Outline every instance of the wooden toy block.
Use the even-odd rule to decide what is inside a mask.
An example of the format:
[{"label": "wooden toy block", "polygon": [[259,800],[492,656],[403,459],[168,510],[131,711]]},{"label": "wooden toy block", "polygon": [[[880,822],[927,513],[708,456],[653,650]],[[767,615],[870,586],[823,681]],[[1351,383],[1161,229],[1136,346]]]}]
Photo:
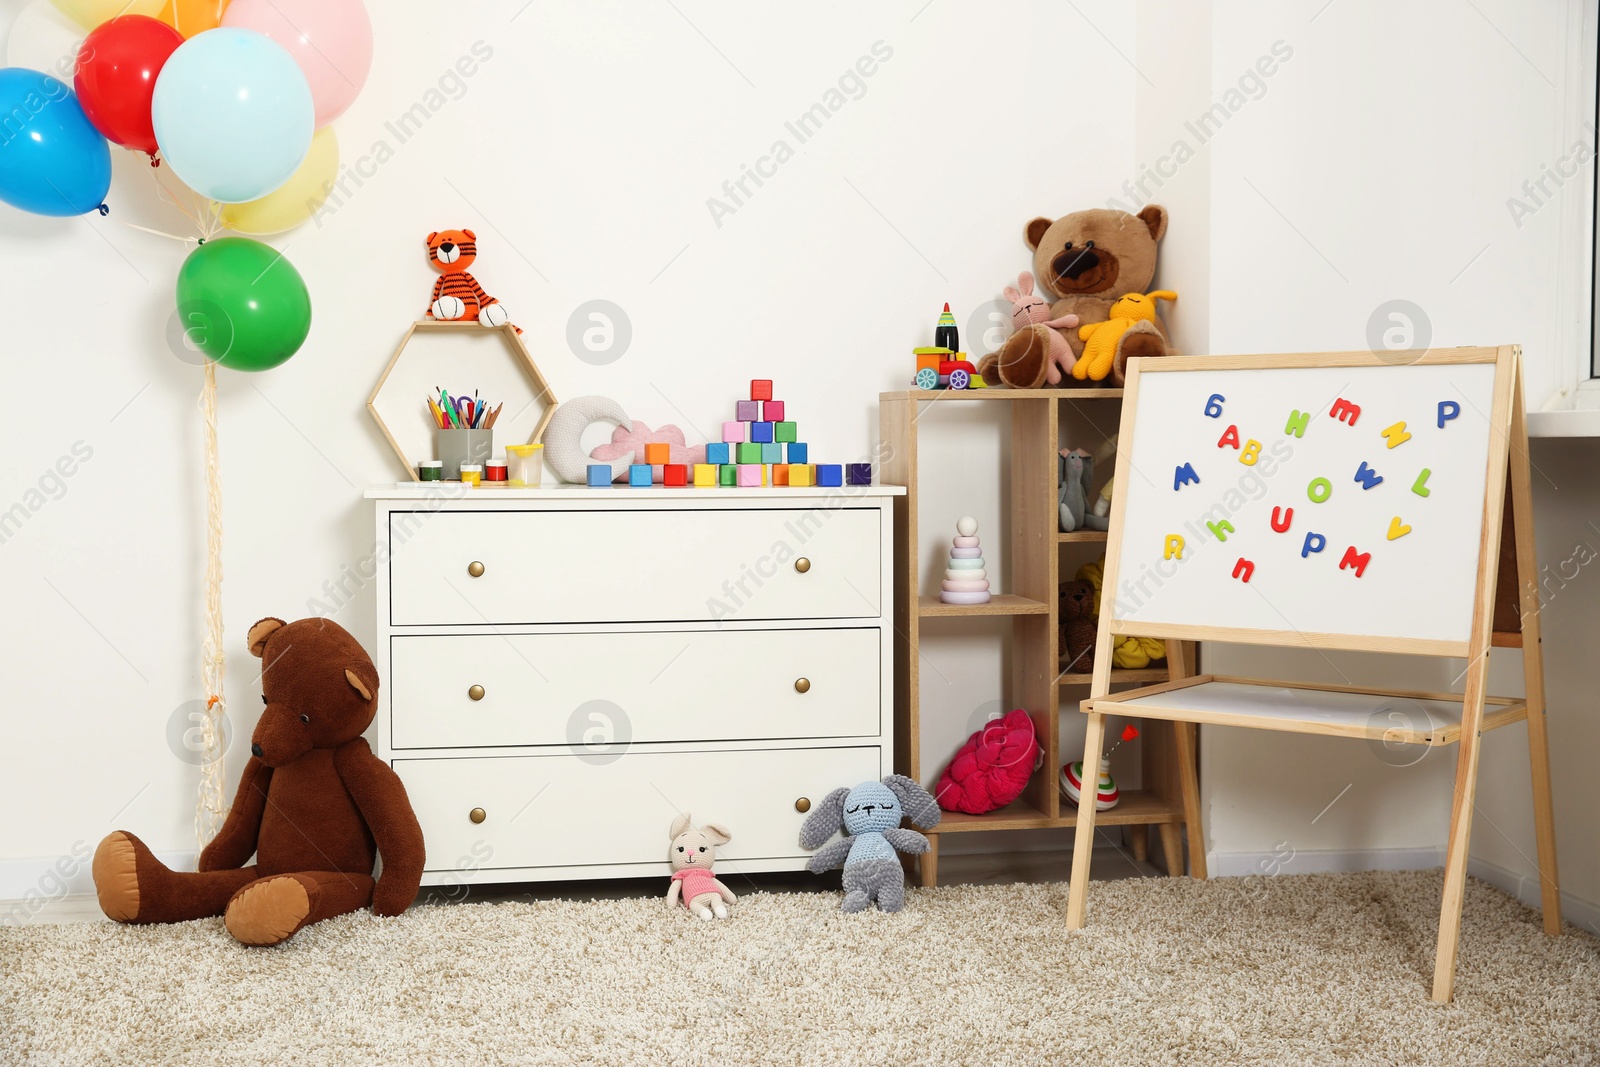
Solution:
[{"label": "wooden toy block", "polygon": [[741,465],[762,463],[762,451],[760,444],[747,442],[738,444],[736,451],[736,462]]},{"label": "wooden toy block", "polygon": [[758,379],[751,381],[750,397],[754,401],[770,401],[773,396],[773,384],[771,380]]},{"label": "wooden toy block", "polygon": [[653,466],[670,464],[671,460],[669,443],[661,442],[645,443],[644,450],[644,462]]},{"label": "wooden toy block", "polygon": [[791,421],[775,423],[774,428],[774,440],[779,442],[792,443],[797,441],[797,423]]},{"label": "wooden toy block", "polygon": [[739,421],[748,423],[759,421],[760,417],[760,403],[756,401],[736,401],[736,416]]},{"label": "wooden toy block", "polygon": [[803,464],[808,462],[808,444],[799,442],[789,442],[785,445],[787,462],[791,464],[799,463]]},{"label": "wooden toy block", "polygon": [[774,486],[786,486],[790,484],[789,479],[789,470],[788,465],[780,463],[771,464],[771,484]]},{"label": "wooden toy block", "polygon": [[814,483],[813,468],[808,464],[791,464],[789,466],[789,485],[800,487],[811,487]]},{"label": "wooden toy block", "polygon": [[629,468],[629,487],[650,487],[653,483],[653,467],[649,464],[632,464]]},{"label": "wooden toy block", "polygon": [[733,464],[725,464],[719,467],[719,484],[723,487],[733,487],[737,485],[737,466]]},{"label": "wooden toy block", "polygon": [[706,445],[706,463],[716,465],[726,464],[730,462],[730,449],[727,442],[711,442]]},{"label": "wooden toy block", "polygon": [[838,487],[843,485],[843,467],[838,464],[818,464],[815,468],[815,484],[820,487]]},{"label": "wooden toy block", "polygon": [[588,464],[587,469],[587,486],[592,487],[609,487],[612,482],[612,470],[609,464]]},{"label": "wooden toy block", "polygon": [[715,487],[717,483],[717,465],[706,463],[693,465],[693,484],[697,487]]},{"label": "wooden toy block", "polygon": [[739,464],[737,468],[737,484],[741,487],[761,487],[764,483],[765,468],[759,464]]},{"label": "wooden toy block", "polygon": [[872,465],[868,463],[853,463],[846,465],[846,484],[853,486],[868,486],[872,484]]},{"label": "wooden toy block", "polygon": [[782,444],[773,442],[761,444],[762,463],[767,464],[776,464],[784,461]]},{"label": "wooden toy block", "polygon": [[758,443],[771,443],[774,439],[774,424],[768,422],[756,421],[749,423],[750,441]]},{"label": "wooden toy block", "polygon": [[768,400],[762,403],[762,420],[770,422],[780,422],[784,421],[785,402],[775,400]]},{"label": "wooden toy block", "polygon": [[688,466],[683,464],[669,464],[663,464],[663,482],[664,486],[683,487],[687,485],[688,475]]},{"label": "wooden toy block", "polygon": [[732,421],[723,423],[723,442],[727,444],[738,444],[747,440],[747,431],[745,427],[749,424],[739,421]]}]

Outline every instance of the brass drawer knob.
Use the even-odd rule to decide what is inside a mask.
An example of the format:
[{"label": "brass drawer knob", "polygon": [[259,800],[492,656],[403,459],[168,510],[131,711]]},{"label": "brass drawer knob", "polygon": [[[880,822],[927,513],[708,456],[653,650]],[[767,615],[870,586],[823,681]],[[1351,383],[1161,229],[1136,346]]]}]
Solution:
[{"label": "brass drawer knob", "polygon": [[811,561],[805,557],[799,557],[794,564],[794,569],[800,573],[807,573],[811,567]]},{"label": "brass drawer knob", "polygon": [[486,810],[480,807],[475,807],[469,812],[469,820],[475,824],[480,824],[484,822],[486,818]]},{"label": "brass drawer knob", "polygon": [[485,690],[483,686],[478,684],[474,684],[469,688],[468,693],[469,698],[474,701],[481,701],[485,695]]},{"label": "brass drawer knob", "polygon": [[796,692],[803,694],[808,692],[812,685],[806,677],[800,677],[794,683],[794,688]]},{"label": "brass drawer knob", "polygon": [[809,811],[811,803],[808,797],[800,797],[794,803],[795,810],[801,813],[805,813]]},{"label": "brass drawer knob", "polygon": [[479,561],[474,561],[469,564],[467,570],[469,575],[474,578],[480,577],[484,574],[485,570],[484,564]]}]

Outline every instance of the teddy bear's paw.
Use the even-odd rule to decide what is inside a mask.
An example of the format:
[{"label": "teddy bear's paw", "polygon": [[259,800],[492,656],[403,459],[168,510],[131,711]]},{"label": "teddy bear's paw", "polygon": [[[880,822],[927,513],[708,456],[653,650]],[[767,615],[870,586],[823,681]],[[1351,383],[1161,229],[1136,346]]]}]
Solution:
[{"label": "teddy bear's paw", "polygon": [[455,321],[464,317],[466,310],[464,302],[457,297],[445,296],[433,302],[431,309],[434,318],[447,321]]},{"label": "teddy bear's paw", "polygon": [[490,328],[499,327],[509,321],[509,316],[504,306],[498,302],[486,306],[481,309],[478,316],[479,323],[485,327]]},{"label": "teddy bear's paw", "polygon": [[845,913],[858,913],[866,911],[871,902],[866,892],[858,889],[847,893],[841,905],[841,910]]},{"label": "teddy bear's paw", "polygon": [[137,873],[137,856],[135,842],[131,835],[120,830],[109,835],[98,845],[92,861],[92,876],[100,906],[107,917],[118,922],[133,922],[137,920],[140,902],[140,894]]},{"label": "teddy bear's paw", "polygon": [[312,903],[306,886],[295,876],[285,875],[257,880],[241,889],[228,904],[225,914],[225,923],[230,933],[243,944],[259,946],[273,945],[284,941],[299,929],[311,912]]}]

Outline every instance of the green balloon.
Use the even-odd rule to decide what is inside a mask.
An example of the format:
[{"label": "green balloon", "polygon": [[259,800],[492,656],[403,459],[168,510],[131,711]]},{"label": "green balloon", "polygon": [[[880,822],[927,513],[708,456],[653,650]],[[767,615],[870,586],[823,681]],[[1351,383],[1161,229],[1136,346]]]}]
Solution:
[{"label": "green balloon", "polygon": [[243,237],[225,237],[203,243],[188,256],[179,272],[176,289],[179,318],[187,338],[205,357],[223,367],[244,371],[264,371],[284,363],[300,348],[310,331],[311,307],[306,285],[296,268],[276,250],[260,242]]}]

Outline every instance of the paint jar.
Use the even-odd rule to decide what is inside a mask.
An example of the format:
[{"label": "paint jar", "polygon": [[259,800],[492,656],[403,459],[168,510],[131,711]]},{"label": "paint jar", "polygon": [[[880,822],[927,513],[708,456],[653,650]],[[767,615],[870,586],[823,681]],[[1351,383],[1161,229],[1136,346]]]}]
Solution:
[{"label": "paint jar", "polygon": [[492,429],[436,429],[438,456],[443,468],[443,480],[455,480],[459,478],[462,464],[475,464],[480,466],[489,460],[492,453]]},{"label": "paint jar", "polygon": [[489,483],[507,484],[508,464],[503,460],[498,461],[491,461],[484,465],[484,481]]},{"label": "paint jar", "polygon": [[540,443],[506,445],[507,462],[508,468],[507,475],[508,485],[512,487],[540,487],[542,478],[542,460],[544,445]]},{"label": "paint jar", "polygon": [[419,481],[428,482],[435,482],[443,480],[443,463],[438,460],[425,460],[418,463],[418,471]]},{"label": "paint jar", "polygon": [[476,487],[482,482],[483,466],[479,464],[472,464],[464,463],[459,466],[459,480],[466,485]]}]

